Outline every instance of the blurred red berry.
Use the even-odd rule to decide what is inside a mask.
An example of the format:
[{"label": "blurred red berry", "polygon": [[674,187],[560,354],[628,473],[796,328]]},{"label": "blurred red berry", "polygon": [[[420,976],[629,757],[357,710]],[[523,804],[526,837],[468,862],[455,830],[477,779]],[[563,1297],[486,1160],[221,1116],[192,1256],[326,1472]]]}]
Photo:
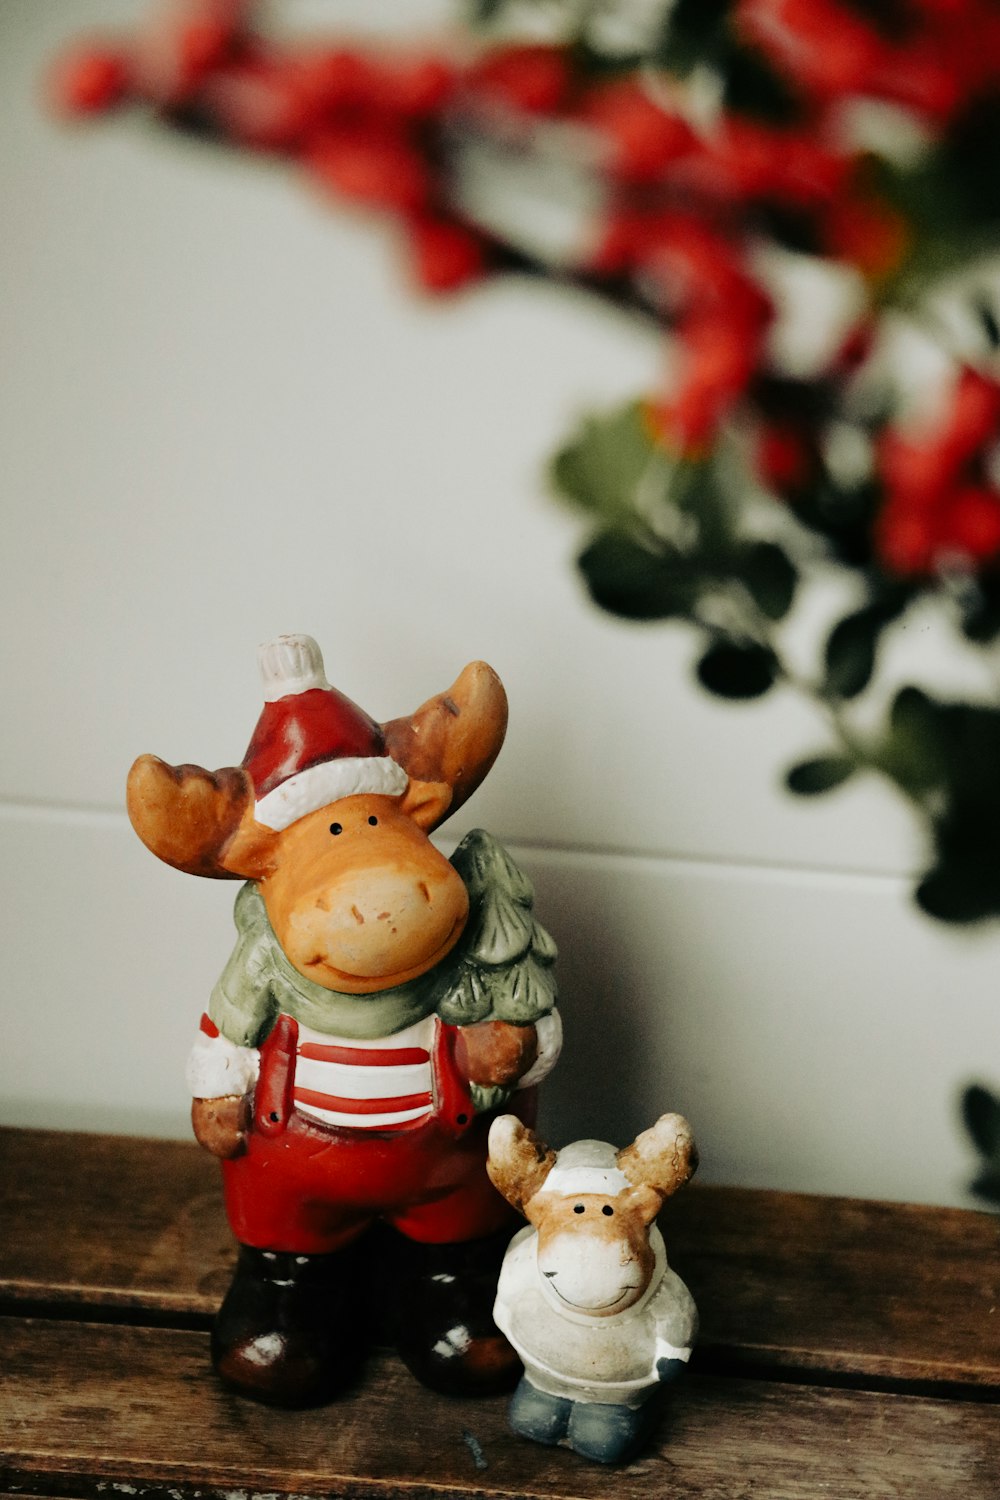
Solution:
[{"label": "blurred red berry", "polygon": [[919,443],[890,428],[882,434],[876,445],[877,466],[887,493],[911,509],[928,509],[934,507],[955,476],[948,456],[939,445],[933,446]]},{"label": "blurred red berry", "polygon": [[660,439],[686,453],[702,452],[711,446],[720,425],[736,402],[745,392],[758,357],[758,341],[740,322],[717,317],[703,317],[685,322],[678,330],[679,368],[676,391],[664,401],[650,404],[648,418]]},{"label": "blurred red berry", "polygon": [[647,221],[641,214],[615,208],[610,213],[594,249],[587,257],[584,269],[594,275],[621,277],[634,268],[648,244],[649,230]]},{"label": "blurred red berry", "polygon": [[131,63],[124,52],[106,45],[95,44],[72,49],[59,59],[49,73],[46,91],[51,107],[65,117],[91,116],[109,111],[124,101],[128,94],[131,80]]},{"label": "blurred red berry", "polygon": [[896,273],[908,256],[913,243],[913,234],[907,219],[887,202],[872,195],[848,193],[831,201],[825,221],[824,239],[827,250],[834,257],[854,265],[872,282],[881,282]]},{"label": "blurred red berry", "polygon": [[876,554],[887,570],[901,577],[923,576],[932,571],[938,540],[935,518],[931,512],[909,508],[905,503],[889,501],[876,520],[873,535]]},{"label": "blurred red berry", "polygon": [[817,477],[819,466],[818,444],[814,433],[790,422],[771,422],[757,436],[756,466],[759,476],[766,487],[783,497],[793,497],[804,492]]},{"label": "blurred red berry", "polygon": [[480,279],[486,269],[486,254],[482,239],[466,227],[449,221],[422,218],[410,223],[409,232],[412,271],[417,282],[424,290],[437,293],[451,292]]},{"label": "blurred red berry", "polygon": [[378,72],[372,60],[351,49],[314,47],[294,53],[287,59],[286,67],[290,78],[317,117],[339,117],[370,109],[377,104],[380,88]]},{"label": "blurred red berry", "polygon": [[878,92],[886,99],[905,106],[932,120],[946,120],[960,103],[964,91],[960,76],[942,53],[934,38],[911,40],[906,46],[895,49],[882,60],[878,76]]},{"label": "blurred red berry", "polygon": [[955,386],[949,414],[940,436],[940,441],[949,458],[956,466],[965,462],[1000,434],[1000,385],[994,380],[971,368],[964,368]]},{"label": "blurred red berry", "polygon": [[387,64],[384,70],[380,101],[386,109],[408,120],[422,119],[439,113],[446,106],[456,87],[458,75],[456,69],[442,59],[427,57],[400,60]]},{"label": "blurred red berry", "polygon": [[621,180],[637,183],[657,181],[677,158],[692,150],[697,142],[692,130],[679,116],[669,113],[649,97],[641,85],[632,80],[621,80],[591,89],[580,107],[579,116],[609,140],[612,152],[611,171]]},{"label": "blurred red berry", "polygon": [[380,134],[359,130],[328,131],[311,142],[305,157],[305,165],[316,180],[337,193],[367,205],[412,214],[424,208],[433,193],[434,181],[428,162],[403,136],[384,132]]},{"label": "blurred red berry", "polygon": [[227,64],[214,71],[199,90],[198,101],[224,135],[240,145],[263,151],[283,151],[292,149],[302,140],[315,116],[307,100],[285,71],[256,58],[252,61]]},{"label": "blurred red berry", "polygon": [[647,221],[636,250],[636,261],[644,276],[651,278],[661,288],[666,306],[678,313],[708,310],[724,304],[727,314],[749,324],[766,321],[770,307],[769,301],[745,268],[743,246],[730,244],[721,234],[692,214],[672,213]]},{"label": "blurred red berry", "polygon": [[735,116],[725,117],[701,154],[684,164],[681,177],[707,193],[726,200],[745,199],[780,202],[787,206],[806,207],[824,203],[840,190],[849,167],[848,158],[803,133],[777,129]]},{"label": "blurred red berry", "polygon": [[571,64],[566,50],[560,47],[541,45],[524,45],[501,48],[489,53],[469,70],[464,83],[471,93],[492,96],[515,109],[530,113],[546,114],[556,111],[568,96],[572,75]]},{"label": "blurred red berry", "polygon": [[943,548],[954,548],[974,561],[985,561],[1000,553],[1000,495],[985,487],[968,487],[959,491],[949,499],[941,523],[941,543]]},{"label": "blurred red berry", "polygon": [[876,331],[874,322],[866,318],[854,326],[845,337],[834,355],[831,366],[832,372],[849,376],[861,367],[871,354],[874,344]]},{"label": "blurred red berry", "polygon": [[864,22],[856,7],[831,0],[738,0],[733,21],[740,36],[760,49],[779,70],[807,90],[830,95],[869,91],[877,78],[885,47],[876,31]]},{"label": "blurred red berry", "polygon": [[138,91],[156,105],[168,109],[185,104],[211,72],[234,56],[243,37],[246,6],[233,0],[175,0],[154,10],[136,38],[136,80]]}]

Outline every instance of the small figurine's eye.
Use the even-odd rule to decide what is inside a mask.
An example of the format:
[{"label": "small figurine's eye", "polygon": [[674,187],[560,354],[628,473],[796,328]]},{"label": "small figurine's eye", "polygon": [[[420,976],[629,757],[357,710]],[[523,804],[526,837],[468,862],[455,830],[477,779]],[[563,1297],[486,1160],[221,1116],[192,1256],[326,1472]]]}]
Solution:
[{"label": "small figurine's eye", "polygon": [[581,1204],[576,1204],[574,1207],[574,1213],[581,1214],[585,1212],[585,1205]]},{"label": "small figurine's eye", "polygon": [[614,1212],[613,1208],[608,1204],[602,1206],[602,1213],[606,1216],[612,1216]]},{"label": "small figurine's eye", "polygon": [[340,834],[343,831],[342,826],[339,822],[335,822],[330,825],[330,833],[335,836]]},{"label": "small figurine's eye", "polygon": [[377,826],[378,822],[378,816],[372,815],[368,818],[369,825],[373,826]]}]

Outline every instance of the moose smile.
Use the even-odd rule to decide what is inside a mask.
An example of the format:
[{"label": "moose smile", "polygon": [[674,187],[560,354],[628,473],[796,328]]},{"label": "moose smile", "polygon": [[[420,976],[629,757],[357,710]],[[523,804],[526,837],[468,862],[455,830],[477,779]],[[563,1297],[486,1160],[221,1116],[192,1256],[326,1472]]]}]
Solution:
[{"label": "moose smile", "polygon": [[[553,1289],[563,1303],[582,1312],[592,1313],[604,1311],[616,1306],[624,1300],[629,1294],[637,1289],[640,1283],[629,1283],[622,1287],[618,1295],[608,1301],[599,1303],[585,1303],[577,1302],[568,1297],[553,1285]],[[553,1281],[557,1273],[545,1272],[546,1279]]]},{"label": "moose smile", "polygon": [[444,940],[431,952],[405,968],[391,973],[374,975],[363,975],[339,967],[330,962],[328,957],[318,955],[304,962],[303,967],[311,971],[319,970],[333,981],[319,980],[326,988],[337,989],[343,988],[347,992],[357,992],[359,983],[370,984],[373,989],[381,990],[393,988],[405,983],[432,968],[448,953],[460,936],[465,924],[465,916],[461,915],[454,920]]}]

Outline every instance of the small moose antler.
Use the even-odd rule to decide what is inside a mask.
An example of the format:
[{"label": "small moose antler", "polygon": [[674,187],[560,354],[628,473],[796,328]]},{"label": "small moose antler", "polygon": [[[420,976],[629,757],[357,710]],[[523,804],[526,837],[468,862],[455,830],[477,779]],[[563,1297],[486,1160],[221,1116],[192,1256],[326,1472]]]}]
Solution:
[{"label": "small moose antler", "polygon": [[449,816],[476,790],[492,766],[504,741],[507,723],[507,697],[498,675],[483,661],[468,663],[450,689],[428,700],[410,716],[395,719],[382,725],[388,751],[415,781],[444,783],[452,788]]},{"label": "small moose antler", "polygon": [[489,1132],[489,1154],[486,1171],[497,1190],[519,1211],[539,1192],[556,1162],[556,1154],[514,1115],[506,1114],[495,1119]]},{"label": "small moose antler", "polygon": [[674,1112],[660,1117],[654,1125],[639,1135],[631,1145],[617,1152],[617,1164],[632,1185],[651,1187],[665,1200],[682,1187],[694,1173],[698,1164],[698,1155],[691,1128],[685,1118]]}]

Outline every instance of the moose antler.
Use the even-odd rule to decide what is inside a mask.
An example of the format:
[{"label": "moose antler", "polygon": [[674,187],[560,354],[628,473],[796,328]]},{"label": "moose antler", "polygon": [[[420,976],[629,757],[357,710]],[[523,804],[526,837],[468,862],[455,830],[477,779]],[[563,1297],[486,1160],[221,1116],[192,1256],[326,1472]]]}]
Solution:
[{"label": "moose antler", "polygon": [[617,1153],[617,1164],[632,1186],[650,1186],[665,1200],[681,1188],[695,1172],[698,1164],[698,1154],[690,1125],[680,1114],[670,1113],[660,1117],[654,1125],[639,1135],[634,1142]]},{"label": "moose antler", "polygon": [[539,1192],[556,1162],[556,1154],[514,1115],[508,1114],[497,1118],[490,1127],[487,1172],[496,1189],[519,1211]]},{"label": "moose antler", "polygon": [[[127,786],[127,808],[133,826],[147,848],[167,863],[188,873],[220,878],[245,878],[264,869],[264,846],[274,840],[269,831],[252,824],[253,789],[249,776],[241,768],[226,768],[213,772],[188,764],[173,767],[152,754],[140,756],[130,770]],[[248,834],[248,825],[252,825],[253,837],[240,838],[241,829]]]},{"label": "moose antler", "polygon": [[388,752],[415,781],[445,783],[453,788],[449,816],[476,790],[492,766],[504,741],[508,717],[506,693],[497,674],[483,661],[468,663],[449,690],[428,700],[410,716],[395,719],[382,725]]}]

